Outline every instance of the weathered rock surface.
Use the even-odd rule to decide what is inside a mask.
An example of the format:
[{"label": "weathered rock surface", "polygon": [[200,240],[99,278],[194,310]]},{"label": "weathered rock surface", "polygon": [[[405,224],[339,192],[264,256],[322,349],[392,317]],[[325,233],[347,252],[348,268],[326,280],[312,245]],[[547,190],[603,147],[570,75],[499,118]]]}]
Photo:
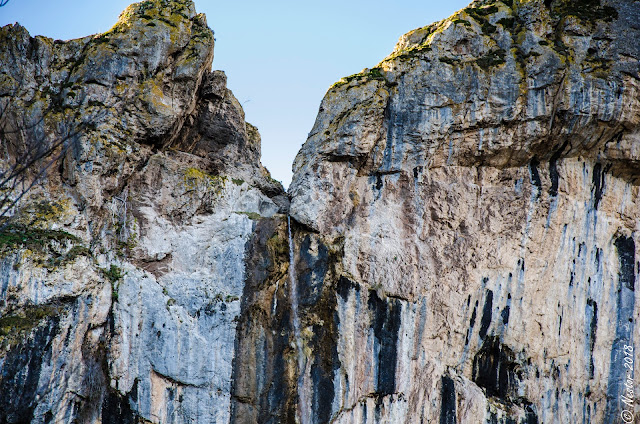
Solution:
[{"label": "weathered rock surface", "polygon": [[288,202],[283,190],[260,164],[260,138],[256,128],[245,122],[242,107],[227,88],[224,73],[210,70],[213,53],[213,34],[190,0],[153,0],[131,5],[108,33],[63,42],[42,37],[31,37],[23,27],[14,24],[0,29],[0,103],[2,111],[4,170],[20,159],[20,152],[34,140],[48,146],[65,139],[56,150],[65,153],[40,184],[30,190],[0,231],[0,423],[89,422],[221,423],[230,421],[233,361],[245,279],[246,248],[259,221],[266,220],[281,225]]},{"label": "weathered rock surface", "polygon": [[[219,71],[210,71],[214,36],[190,0],[151,0],[130,6],[109,33],[63,42],[31,36],[19,25],[0,28],[0,97],[4,170],[16,162],[30,139],[47,146],[62,139],[68,147],[44,180],[22,199],[0,231],[0,423],[90,422],[215,423],[609,423],[618,422],[625,408],[639,421],[640,406],[621,403],[628,386],[640,387],[639,372],[628,374],[624,360],[638,356],[640,183],[640,3],[630,0],[479,1],[442,21],[403,35],[394,52],[377,66],[339,81],[327,92],[312,132],[296,159],[290,197],[298,292],[290,292],[286,194],[260,164],[260,140]],[[298,297],[302,356],[297,354],[291,297]],[[300,417],[299,399],[309,399],[309,416]]]},{"label": "weathered rock surface", "polygon": [[327,92],[311,134],[295,160],[290,214],[307,229],[298,232],[300,293],[308,354],[303,386],[318,401],[311,422],[380,422],[501,423],[618,422],[625,407],[639,418],[640,407],[621,404],[628,374],[639,388],[640,373],[630,374],[624,364],[625,345],[636,347],[630,356],[637,358],[639,301],[637,292],[640,201],[640,92],[639,3],[631,1],[554,1],[475,2],[450,18],[403,35],[394,52],[377,66],[338,82]]}]

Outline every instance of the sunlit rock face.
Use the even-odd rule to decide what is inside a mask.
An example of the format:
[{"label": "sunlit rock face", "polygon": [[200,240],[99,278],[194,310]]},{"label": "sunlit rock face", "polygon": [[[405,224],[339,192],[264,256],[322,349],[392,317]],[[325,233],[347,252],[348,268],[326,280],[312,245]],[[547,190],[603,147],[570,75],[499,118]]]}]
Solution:
[{"label": "sunlit rock face", "polygon": [[123,12],[117,24],[107,33],[63,42],[42,37],[31,37],[23,27],[14,24],[0,29],[0,102],[2,113],[4,170],[21,159],[20,151],[30,139],[50,146],[63,139],[52,158],[63,153],[40,183],[27,193],[0,234],[0,422],[5,423],[134,423],[221,423],[230,421],[233,364],[248,258],[245,250],[259,222],[268,221],[273,229],[282,224],[288,201],[280,184],[274,183],[260,163],[260,138],[256,128],[245,122],[242,108],[227,87],[224,73],[210,70],[214,39],[203,15],[197,15],[192,1],[151,1],[134,4]]},{"label": "sunlit rock face", "polygon": [[[108,33],[63,42],[31,36],[19,24],[0,28],[0,121],[3,170],[10,169],[33,140],[54,148],[54,164],[8,215],[0,230],[0,423],[503,423],[614,423],[627,411],[640,421],[640,407],[624,404],[628,386],[640,387],[639,373],[628,374],[623,361],[637,358],[638,312],[640,185],[640,4],[636,1],[479,1],[442,21],[404,35],[393,52],[377,66],[339,81],[327,92],[312,132],[296,158],[289,199],[260,163],[260,137],[229,90],[224,73],[211,70],[214,36],[191,1],[152,0],[131,5]],[[295,295],[301,340],[295,340],[292,300]],[[287,212],[291,215],[294,257],[290,263]],[[291,291],[290,264],[298,291]]]},{"label": "sunlit rock face", "polygon": [[[476,2],[447,19],[403,35],[393,53],[377,66],[337,82],[326,94],[311,134],[295,160],[291,196],[291,216],[304,227],[297,233],[299,284],[308,355],[304,384],[315,398],[313,422],[392,422],[487,423],[618,422],[625,407],[638,417],[640,409],[620,403],[629,369],[624,367],[625,345],[638,347],[640,300],[635,289],[638,276],[640,153],[639,3],[633,1]],[[638,372],[632,375],[633,386],[640,387]]]}]

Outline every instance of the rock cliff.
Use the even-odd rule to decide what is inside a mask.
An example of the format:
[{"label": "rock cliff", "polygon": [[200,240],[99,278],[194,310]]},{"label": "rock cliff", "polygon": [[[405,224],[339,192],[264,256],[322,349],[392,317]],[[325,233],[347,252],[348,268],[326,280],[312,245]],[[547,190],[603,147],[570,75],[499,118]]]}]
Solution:
[{"label": "rock cliff", "polygon": [[640,387],[640,375],[625,368],[624,358],[635,354],[639,337],[637,280],[640,155],[639,3],[631,1],[505,1],[478,1],[447,19],[403,35],[392,54],[372,68],[339,81],[327,92],[311,134],[295,160],[291,196],[291,216],[304,226],[295,239],[301,250],[297,259],[309,354],[303,382],[318,402],[312,422],[380,422],[501,423],[620,422],[625,407],[638,418],[640,411],[620,402],[629,375],[635,388]]},{"label": "rock cliff", "polygon": [[[226,87],[225,73],[210,70],[214,41],[213,34],[191,1],[153,0],[131,5],[109,32],[66,42],[31,36],[18,24],[0,28],[0,100],[2,116],[4,171],[25,157],[21,152],[39,144],[55,150],[39,162],[60,156],[38,185],[29,190],[0,231],[0,423],[88,422],[226,422],[230,421],[231,383],[236,336],[245,279],[245,245],[251,239],[257,222],[282,222],[289,202],[280,184],[272,181],[260,162],[260,137],[256,128],[245,122],[242,107]],[[47,163],[28,171],[38,173]]]},{"label": "rock cliff", "polygon": [[[623,403],[628,387],[640,388],[640,374],[624,367],[638,356],[640,301],[637,294],[640,197],[640,3],[632,0],[533,0],[477,1],[449,18],[403,35],[393,52],[375,67],[342,79],[327,91],[311,134],[296,158],[289,197],[260,164],[260,137],[227,87],[224,73],[211,70],[214,36],[190,0],[148,0],[128,7],[110,32],[67,42],[31,36],[18,24],[0,28],[0,126],[4,171],[16,168],[34,146],[46,153],[15,187],[3,185],[1,209],[16,199],[0,226],[0,423],[228,423],[598,423],[619,422],[625,410],[640,421],[640,405]],[[19,200],[20,187],[45,168],[47,174]],[[287,213],[291,215],[293,258],[289,252]]]}]

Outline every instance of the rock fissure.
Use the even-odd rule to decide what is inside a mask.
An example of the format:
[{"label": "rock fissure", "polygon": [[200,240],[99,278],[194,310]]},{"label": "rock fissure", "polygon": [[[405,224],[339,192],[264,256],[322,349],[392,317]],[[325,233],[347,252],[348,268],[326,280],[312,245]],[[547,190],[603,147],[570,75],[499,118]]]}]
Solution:
[{"label": "rock fissure", "polygon": [[[63,42],[31,36],[19,24],[0,28],[0,147],[7,153],[2,172],[21,160],[20,152],[39,142],[55,168],[22,196],[0,224],[0,404],[0,422],[149,422],[329,423],[402,422],[474,423],[613,422],[626,406],[620,400],[629,379],[637,386],[640,373],[627,376],[623,362],[636,342],[640,149],[639,5],[631,0],[588,0],[476,1],[447,19],[403,35],[392,53],[376,66],[340,80],[326,92],[315,123],[294,162],[294,178],[287,194],[260,163],[260,137],[226,84],[224,72],[211,70],[214,36],[191,0],[149,0],[129,6],[108,33]],[[9,130],[22,126],[30,129],[18,138]],[[28,163],[45,176],[37,160]]]}]

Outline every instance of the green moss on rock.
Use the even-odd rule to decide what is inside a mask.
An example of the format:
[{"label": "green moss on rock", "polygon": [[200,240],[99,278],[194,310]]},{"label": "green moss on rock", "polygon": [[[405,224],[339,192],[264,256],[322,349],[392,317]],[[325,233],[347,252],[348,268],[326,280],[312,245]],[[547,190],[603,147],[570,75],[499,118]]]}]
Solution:
[{"label": "green moss on rock", "polygon": [[286,258],[284,262],[288,262],[289,248],[288,241],[281,232],[276,232],[272,237],[267,240],[267,250],[271,258],[277,259],[278,257],[281,262]]},{"label": "green moss on rock", "polygon": [[351,81],[370,80],[380,80],[384,81],[385,79],[382,69],[379,67],[374,67],[376,68],[369,69],[359,73],[344,77],[339,81],[335,83],[332,87],[338,87],[350,83]]},{"label": "green moss on rock", "polygon": [[248,217],[249,219],[254,220],[258,220],[262,218],[263,217],[259,214],[254,212],[238,211],[237,211],[233,213],[244,215]]},{"label": "green moss on rock", "polygon": [[21,248],[27,248],[33,251],[44,252],[51,242],[66,243],[66,242],[79,243],[81,240],[77,237],[64,231],[44,229],[17,224],[6,224],[0,231],[0,252]]},{"label": "green moss on rock", "polygon": [[101,268],[100,270],[103,276],[109,280],[112,284],[120,281],[125,276],[121,268],[113,264],[111,264],[109,268]]},{"label": "green moss on rock", "polygon": [[418,57],[422,57],[426,53],[432,51],[432,47],[428,45],[420,45],[406,50],[402,50],[389,57],[387,60],[400,59],[406,59]]},{"label": "green moss on rock", "polygon": [[558,17],[573,16],[579,19],[584,24],[594,24],[598,21],[610,22],[618,18],[618,12],[614,7],[607,5],[602,5],[600,0],[557,0],[552,3],[552,13]]},{"label": "green moss on rock", "polygon": [[455,66],[459,64],[461,60],[457,59],[448,57],[440,57],[439,60],[440,62],[448,64],[452,66]]},{"label": "green moss on rock", "polygon": [[476,60],[476,62],[482,69],[487,70],[491,67],[497,66],[505,63],[506,52],[502,49],[499,49],[491,51],[484,56]]},{"label": "green moss on rock", "polygon": [[514,28],[515,24],[515,19],[513,18],[503,18],[499,20],[496,23],[502,26],[506,29],[509,29]]},{"label": "green moss on rock", "polygon": [[451,21],[453,22],[451,23],[456,24],[461,24],[465,26],[470,27],[471,25],[472,24],[468,21],[463,19],[455,19]]},{"label": "green moss on rock", "polygon": [[63,306],[47,304],[48,305],[29,305],[21,308],[20,310],[2,317],[0,317],[0,352],[5,351],[10,347],[18,343],[23,339],[36,327],[45,319],[60,314]]}]

